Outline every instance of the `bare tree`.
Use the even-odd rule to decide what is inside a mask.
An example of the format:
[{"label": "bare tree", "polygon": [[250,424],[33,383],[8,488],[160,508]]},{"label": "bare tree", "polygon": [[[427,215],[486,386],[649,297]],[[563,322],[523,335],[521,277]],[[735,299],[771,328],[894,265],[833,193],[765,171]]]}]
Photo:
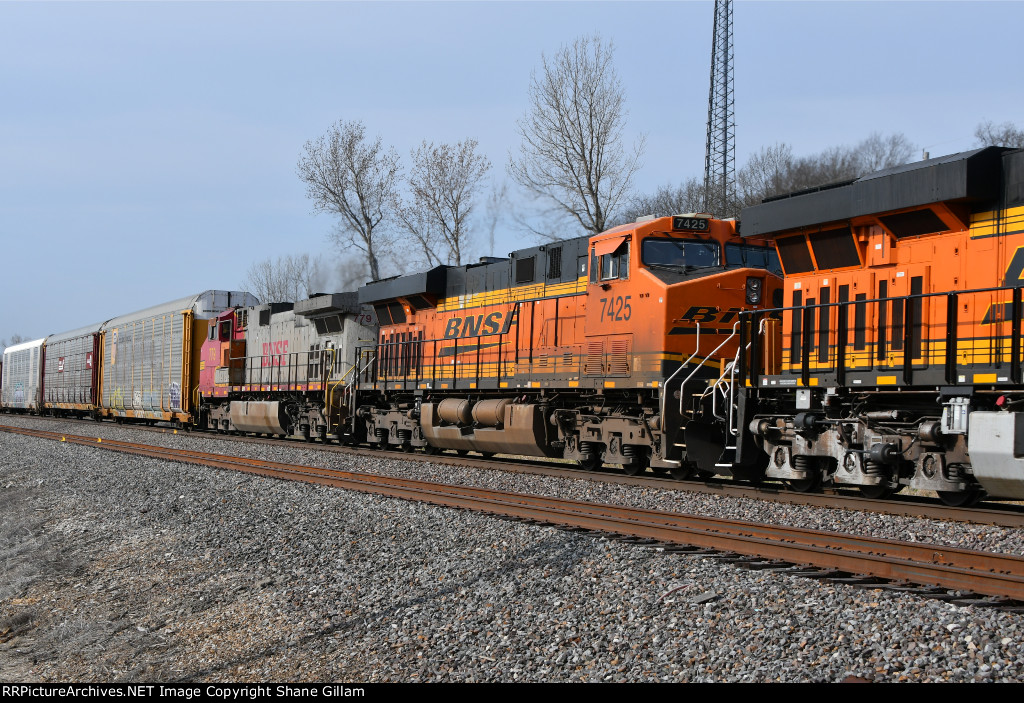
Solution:
[{"label": "bare tree", "polygon": [[752,154],[745,165],[737,173],[738,190],[742,206],[758,202],[765,197],[787,191],[791,184],[795,160],[790,145],[783,143],[777,143]]},{"label": "bare tree", "polygon": [[794,157],[791,146],[782,143],[766,147],[753,154],[737,175],[740,202],[736,206],[734,214],[738,214],[739,208],[761,202],[764,198],[852,179],[878,170],[894,167],[908,162],[917,149],[901,132],[886,136],[876,133],[852,147],[842,146],[831,147],[816,155],[804,157]]},{"label": "bare tree", "polygon": [[411,201],[398,207],[399,220],[403,228],[415,237],[420,244],[429,265],[443,262],[461,266],[470,234],[469,220],[482,179],[491,167],[490,161],[483,155],[476,152],[478,142],[472,138],[452,145],[444,143],[437,145],[425,141],[411,153],[412,165],[408,180]]},{"label": "bare tree", "polygon": [[322,292],[326,279],[325,268],[321,257],[311,258],[307,253],[297,256],[289,255],[257,262],[251,265],[247,273],[247,277],[242,285],[264,302],[295,302],[308,298],[311,294]]},{"label": "bare tree", "polygon": [[315,211],[337,214],[340,219],[339,227],[333,231],[332,240],[343,253],[349,247],[354,247],[365,254],[372,281],[380,279],[379,256],[391,243],[387,220],[391,212],[400,168],[397,153],[392,149],[384,150],[380,136],[371,142],[366,139],[364,125],[359,121],[339,121],[318,139],[305,142],[303,154],[298,161],[297,173],[306,185],[307,195],[314,203]]},{"label": "bare tree", "polygon": [[487,256],[495,256],[495,233],[498,225],[501,221],[508,205],[508,183],[504,180],[499,184],[493,183],[488,197],[485,204],[484,227],[487,233]]},{"label": "bare tree", "polygon": [[1024,148],[1024,129],[1018,129],[1012,122],[1007,122],[997,125],[990,121],[987,121],[978,125],[975,132],[976,141],[979,146],[995,145],[1016,148]]},{"label": "bare tree", "polygon": [[703,178],[692,177],[677,186],[667,185],[661,186],[651,195],[635,194],[631,200],[614,222],[620,224],[636,221],[639,217],[650,215],[658,217],[702,211],[704,200],[705,186]]},{"label": "bare tree", "polygon": [[639,166],[645,140],[642,135],[627,154],[621,142],[626,118],[625,94],[612,62],[614,47],[597,36],[579,38],[570,46],[562,47],[551,60],[542,55],[542,75],[533,73],[529,90],[530,107],[517,125],[522,141],[517,159],[510,156],[508,174],[524,188],[563,215],[572,218],[587,232],[603,232],[616,209],[626,198],[634,175]]},{"label": "bare tree", "polygon": [[860,174],[864,174],[901,165],[910,162],[917,148],[901,133],[897,133],[884,137],[880,133],[874,132],[857,146],[858,162],[858,169]]},{"label": "bare tree", "polygon": [[2,353],[7,347],[16,345],[28,341],[30,341],[28,337],[25,337],[19,334],[14,334],[8,339],[0,340],[0,353]]}]

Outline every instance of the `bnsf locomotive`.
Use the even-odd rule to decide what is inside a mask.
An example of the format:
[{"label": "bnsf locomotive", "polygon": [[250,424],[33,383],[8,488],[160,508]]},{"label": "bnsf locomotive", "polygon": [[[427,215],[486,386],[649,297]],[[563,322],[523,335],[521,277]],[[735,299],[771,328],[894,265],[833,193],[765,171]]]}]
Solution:
[{"label": "bnsf locomotive", "polygon": [[742,211],[743,235],[774,240],[785,272],[784,309],[743,313],[744,346],[751,351],[742,360],[733,428],[741,460],[766,460],[765,475],[804,490],[825,482],[858,486],[869,495],[885,495],[906,486],[935,491],[949,504],[970,503],[983,494],[1024,499],[1024,381],[1021,344],[1022,290],[1024,283],[1024,151],[992,147],[888,169],[841,185],[779,198]]},{"label": "bnsf locomotive", "polygon": [[369,284],[359,290],[359,302],[373,304],[380,326],[379,340],[358,351],[353,431],[358,439],[389,446],[566,458],[592,468],[604,462],[621,464],[629,474],[650,468],[683,476],[698,470],[692,456],[713,453],[721,464],[726,410],[735,393],[741,311],[761,309],[782,291],[775,253],[765,242],[738,237],[735,223],[693,214],[631,223],[591,237],[567,240],[515,252],[508,257],[460,267],[441,266],[427,272]]},{"label": "bnsf locomotive", "polygon": [[368,284],[354,294],[321,295],[295,304],[257,304],[248,294],[212,292],[132,316],[6,350],[0,404],[5,408],[187,423],[221,431],[287,434],[396,448],[559,457],[593,468],[603,463],[622,465],[627,473],[669,471],[676,477],[718,474],[752,480],[775,479],[803,491],[824,484],[857,486],[867,495],[884,496],[906,487],[935,491],[951,504],[967,504],[981,497],[1024,498],[1024,376],[1020,333],[1024,271],[1024,151],[992,147],[912,164],[765,202],[742,211],[743,226],[698,214],[637,221],[591,237],[555,242],[465,266],[448,266]]}]

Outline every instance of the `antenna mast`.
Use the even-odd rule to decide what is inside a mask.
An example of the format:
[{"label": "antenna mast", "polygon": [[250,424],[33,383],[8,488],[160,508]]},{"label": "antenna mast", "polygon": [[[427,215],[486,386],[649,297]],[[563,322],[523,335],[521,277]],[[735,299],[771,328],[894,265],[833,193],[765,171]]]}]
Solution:
[{"label": "antenna mast", "polygon": [[721,217],[731,214],[732,207],[736,202],[734,88],[732,65],[733,59],[733,39],[732,0],[715,0],[714,11],[714,23],[708,113],[704,194],[704,209]]}]

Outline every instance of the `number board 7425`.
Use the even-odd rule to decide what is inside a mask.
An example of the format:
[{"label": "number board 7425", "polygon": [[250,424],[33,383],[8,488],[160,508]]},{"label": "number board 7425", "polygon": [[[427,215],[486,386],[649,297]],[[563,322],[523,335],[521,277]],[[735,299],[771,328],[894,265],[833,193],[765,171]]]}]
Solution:
[{"label": "number board 7425", "polygon": [[672,222],[673,231],[684,231],[707,232],[710,230],[710,221],[702,217],[678,216],[674,216]]}]

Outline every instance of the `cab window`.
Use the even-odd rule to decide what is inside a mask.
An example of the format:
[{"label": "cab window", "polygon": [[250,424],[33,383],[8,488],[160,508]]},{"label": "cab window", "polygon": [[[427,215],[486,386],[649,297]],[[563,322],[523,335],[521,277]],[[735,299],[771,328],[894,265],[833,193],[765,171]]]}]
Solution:
[{"label": "cab window", "polygon": [[782,276],[782,270],[778,255],[774,248],[737,244],[726,244],[726,267],[730,269],[741,268],[755,268],[764,269],[776,275]]},{"label": "cab window", "polygon": [[652,269],[665,269],[683,273],[700,268],[720,266],[721,253],[719,243],[712,241],[647,238],[642,245],[642,263]]},{"label": "cab window", "polygon": [[614,252],[600,256],[600,280],[624,279],[628,279],[629,263],[629,251],[630,245],[628,241],[624,241]]}]

